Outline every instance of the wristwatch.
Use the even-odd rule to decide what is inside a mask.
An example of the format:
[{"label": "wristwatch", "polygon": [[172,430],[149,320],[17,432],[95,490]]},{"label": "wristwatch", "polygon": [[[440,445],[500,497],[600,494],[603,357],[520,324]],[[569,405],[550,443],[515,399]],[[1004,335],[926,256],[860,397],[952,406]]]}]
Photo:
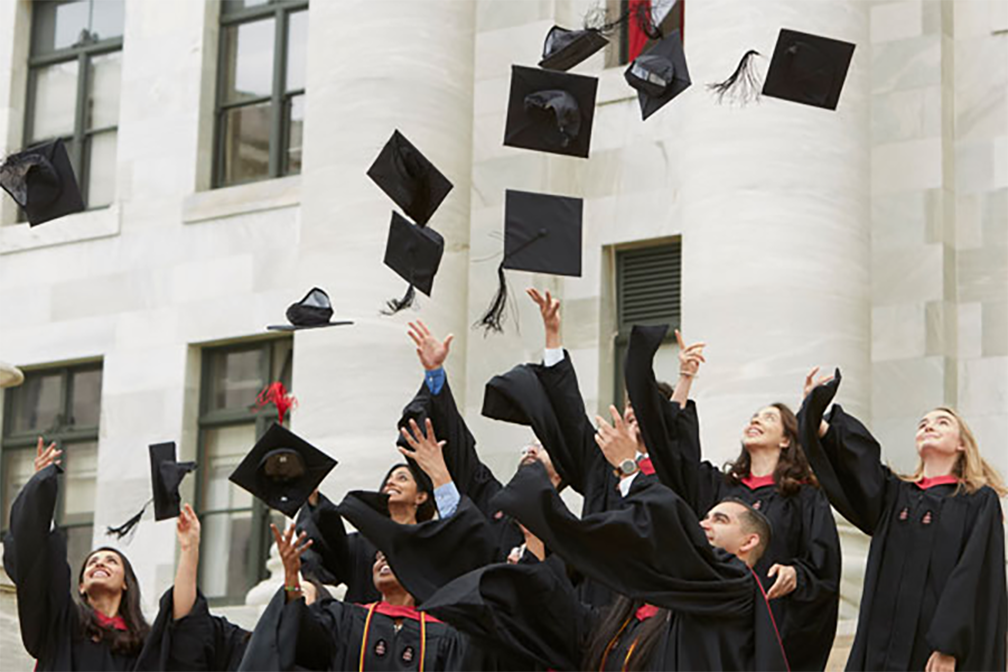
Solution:
[{"label": "wristwatch", "polygon": [[620,473],[624,476],[629,476],[635,473],[639,469],[638,464],[635,459],[627,458],[620,462],[618,468]]}]

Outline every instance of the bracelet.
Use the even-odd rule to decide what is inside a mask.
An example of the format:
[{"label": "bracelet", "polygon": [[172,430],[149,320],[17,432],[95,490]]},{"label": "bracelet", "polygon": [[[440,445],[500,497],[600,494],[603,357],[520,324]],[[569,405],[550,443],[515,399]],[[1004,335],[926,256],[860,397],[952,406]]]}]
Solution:
[{"label": "bracelet", "polygon": [[694,378],[698,377],[698,375],[694,373],[690,373],[682,371],[680,371],[679,374],[680,377]]},{"label": "bracelet", "polygon": [[299,585],[289,586],[285,585],[283,589],[287,592],[298,592],[296,593],[302,592],[301,586]]}]

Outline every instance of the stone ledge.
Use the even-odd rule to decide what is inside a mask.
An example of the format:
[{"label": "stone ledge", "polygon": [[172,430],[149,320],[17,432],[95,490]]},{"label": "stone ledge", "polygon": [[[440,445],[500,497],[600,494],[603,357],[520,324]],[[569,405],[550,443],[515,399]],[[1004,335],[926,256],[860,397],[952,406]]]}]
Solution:
[{"label": "stone ledge", "polygon": [[0,226],[0,255],[28,251],[48,247],[114,236],[120,234],[121,224],[121,207],[116,203],[108,207],[72,214],[42,225],[32,227],[25,223]]},{"label": "stone ledge", "polygon": [[301,199],[301,175],[296,175],[196,193],[185,198],[182,209],[182,217],[183,223],[189,224],[275,209],[299,206]]}]

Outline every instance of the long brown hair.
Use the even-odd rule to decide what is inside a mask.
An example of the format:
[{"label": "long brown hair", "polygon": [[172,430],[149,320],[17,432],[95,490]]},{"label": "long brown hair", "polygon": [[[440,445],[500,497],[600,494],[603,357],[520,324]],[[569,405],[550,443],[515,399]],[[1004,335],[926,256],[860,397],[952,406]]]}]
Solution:
[{"label": "long brown hair", "polygon": [[123,563],[125,588],[119,608],[119,614],[123,619],[127,629],[123,631],[101,625],[84,592],[78,592],[76,603],[83,637],[108,644],[113,653],[129,656],[138,654],[151,628],[142,613],[140,586],[130,562],[119,550],[109,547],[100,547],[89,553],[82,563],[78,577],[78,585],[82,584],[88,560],[96,553],[103,551],[110,551],[116,553]]},{"label": "long brown hair", "polygon": [[[965,450],[961,452],[952,472],[959,482],[956,493],[964,491],[969,494],[973,494],[985,486],[992,488],[999,497],[1004,497],[1008,492],[1000,473],[981,456],[978,443],[972,431],[960,414],[950,407],[939,406],[932,410],[945,412],[954,418],[957,422],[961,440]],[[912,482],[920,481],[924,475],[924,464],[921,458],[914,473],[910,475],[898,475],[902,480]]]},{"label": "long brown hair", "polygon": [[[584,670],[601,670],[607,654],[622,632],[644,602],[619,595],[601,618],[589,637],[583,664]],[[648,668],[652,653],[669,619],[669,609],[659,608],[656,614],[645,621],[637,631],[636,644],[622,669],[629,670],[643,670]]]},{"label": "long brown hair", "polygon": [[[810,484],[818,487],[818,482],[813,473],[800,442],[798,421],[792,410],[785,403],[777,402],[769,405],[778,410],[780,414],[785,438],[788,439],[788,445],[781,450],[773,476],[777,489],[782,494],[788,496],[797,494],[802,484]],[[734,461],[726,463],[724,467],[726,479],[731,485],[736,485],[751,474],[751,457],[743,445],[739,456]]]}]

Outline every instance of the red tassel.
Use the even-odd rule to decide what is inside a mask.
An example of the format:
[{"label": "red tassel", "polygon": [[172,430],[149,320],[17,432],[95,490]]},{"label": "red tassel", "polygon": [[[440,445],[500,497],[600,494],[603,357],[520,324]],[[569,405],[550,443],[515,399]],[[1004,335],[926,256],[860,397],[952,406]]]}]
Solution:
[{"label": "red tassel", "polygon": [[277,409],[279,424],[283,424],[286,413],[292,408],[297,406],[297,401],[295,397],[287,391],[284,385],[280,382],[273,382],[265,387],[258,395],[256,401],[255,409],[260,409],[272,403]]}]

